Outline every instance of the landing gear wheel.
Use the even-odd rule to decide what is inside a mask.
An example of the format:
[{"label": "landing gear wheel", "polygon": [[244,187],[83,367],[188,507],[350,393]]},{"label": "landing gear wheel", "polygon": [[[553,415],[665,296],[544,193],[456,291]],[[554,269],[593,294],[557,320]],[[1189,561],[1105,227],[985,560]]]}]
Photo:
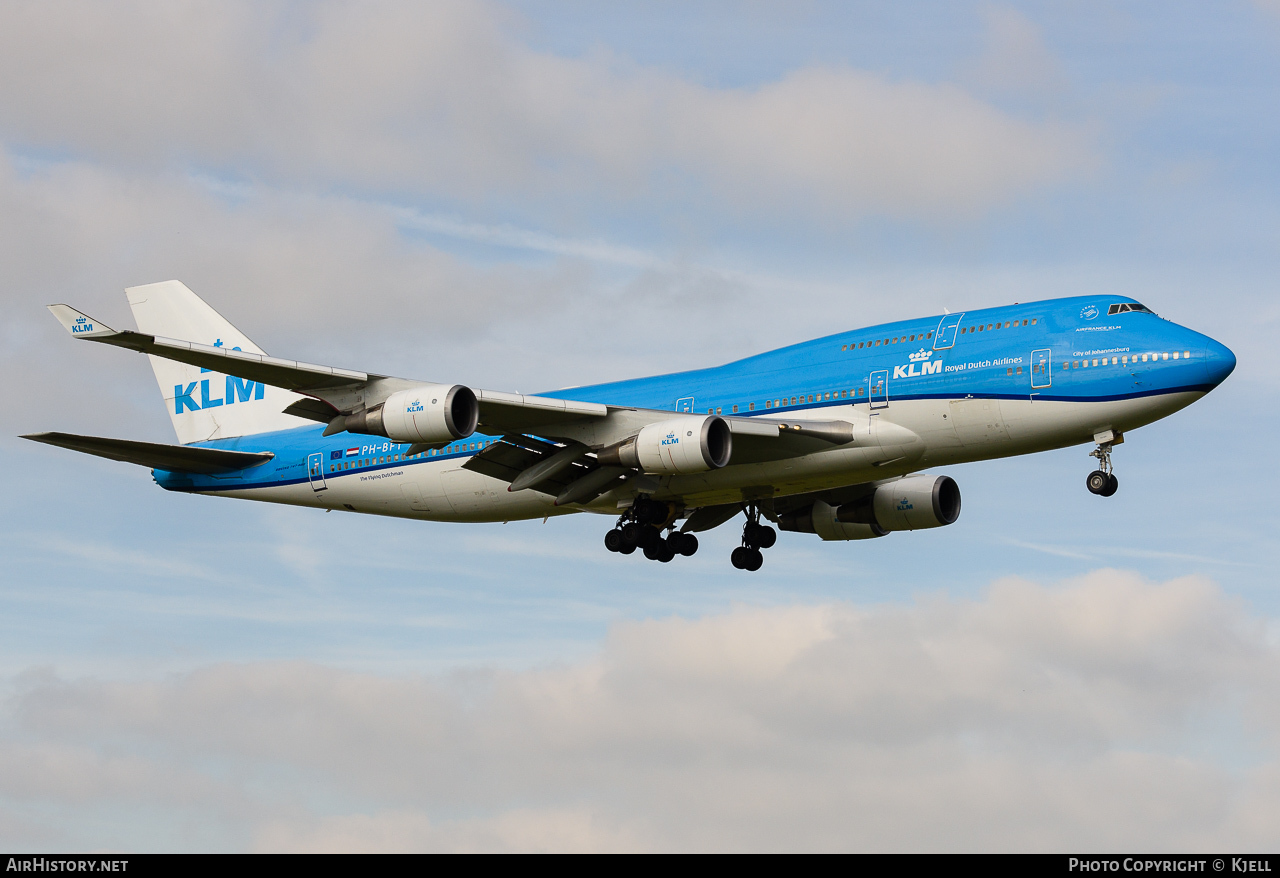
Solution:
[{"label": "landing gear wheel", "polygon": [[611,552],[619,552],[623,548],[624,540],[622,530],[615,528],[607,532],[604,540],[607,550]]},{"label": "landing gear wheel", "polygon": [[662,551],[665,544],[661,542],[657,542],[643,547],[643,553],[646,558],[650,560],[660,560]]},{"label": "landing gear wheel", "polygon": [[753,529],[753,535],[751,541],[753,545],[760,549],[767,549],[772,547],[776,543],[777,537],[777,532],[773,527],[766,525],[756,524]]},{"label": "landing gear wheel", "polygon": [[1108,481],[1108,485],[1099,493],[1104,497],[1109,497],[1115,494],[1118,489],[1118,479],[1112,472],[1107,475]]},{"label": "landing gear wheel", "polygon": [[662,542],[662,538],[658,530],[649,526],[644,526],[639,528],[637,538],[637,545],[641,548],[646,550],[646,554],[651,547],[655,547]]},{"label": "landing gear wheel", "polygon": [[744,569],[754,572],[760,569],[763,563],[763,554],[757,549],[747,549],[744,558]]},{"label": "landing gear wheel", "polygon": [[737,569],[747,569],[747,556],[750,550],[745,547],[739,547],[734,549],[731,555],[731,563]]},{"label": "landing gear wheel", "polygon": [[657,550],[658,554],[657,560],[663,563],[668,563],[675,558],[676,552],[675,548],[670,540],[664,540],[658,544]]},{"label": "landing gear wheel", "polygon": [[637,548],[634,544],[627,544],[623,543],[625,544],[618,550],[620,554],[628,555],[634,553]]},{"label": "landing gear wheel", "polygon": [[621,531],[624,546],[628,546],[633,551],[637,547],[640,533],[640,526],[632,522],[622,526]]},{"label": "landing gear wheel", "polygon": [[1107,491],[1111,486],[1112,482],[1112,477],[1107,473],[1100,470],[1096,470],[1088,475],[1086,482],[1087,489],[1093,494],[1103,496],[1108,496]]},{"label": "landing gear wheel", "polygon": [[677,533],[680,539],[677,548],[678,553],[687,557],[694,555],[698,551],[699,543],[697,537],[690,533]]}]

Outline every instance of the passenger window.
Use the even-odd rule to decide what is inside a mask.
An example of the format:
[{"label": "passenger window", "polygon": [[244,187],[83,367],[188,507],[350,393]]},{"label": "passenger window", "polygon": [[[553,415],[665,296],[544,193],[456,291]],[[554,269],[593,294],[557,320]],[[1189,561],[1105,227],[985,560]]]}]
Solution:
[{"label": "passenger window", "polygon": [[1191,354],[1190,351],[1184,351],[1183,354],[1184,359],[1189,358],[1190,358]]},{"label": "passenger window", "polygon": [[715,413],[718,415],[722,414],[722,409],[718,406]]},{"label": "passenger window", "polygon": [[732,413],[738,413],[738,406],[733,404],[732,409]]},{"label": "passenger window", "polygon": [[840,394],[842,398],[847,398],[848,396],[848,391],[844,390],[842,390]]},{"label": "passenger window", "polygon": [[824,399],[826,400],[830,400],[831,398],[831,394],[832,393],[828,392],[824,394]]},{"label": "passenger window", "polygon": [[1163,360],[1167,360],[1169,359],[1169,355],[1166,351],[1165,353],[1163,353],[1162,358]]},{"label": "passenger window", "polygon": [[755,403],[753,402],[749,404],[749,411],[754,411],[755,409]]},{"label": "passenger window", "polygon": [[931,331],[927,334],[927,338],[931,339],[933,336],[933,331]]},{"label": "passenger window", "polygon": [[962,328],[961,330],[961,334],[967,334],[968,330],[967,328]]},{"label": "passenger window", "polygon": [[1012,367],[1008,367],[1007,370],[1007,375],[1012,375],[1013,371]]},{"label": "passenger window", "polygon": [[841,351],[847,351],[848,347],[847,343],[846,345],[842,345]]},{"label": "passenger window", "polygon": [[1038,318],[1032,318],[1031,321],[1031,325],[1036,325]]},{"label": "passenger window", "polygon": [[1016,370],[1017,375],[1022,375],[1023,373],[1023,368],[1024,367],[1018,366]]}]

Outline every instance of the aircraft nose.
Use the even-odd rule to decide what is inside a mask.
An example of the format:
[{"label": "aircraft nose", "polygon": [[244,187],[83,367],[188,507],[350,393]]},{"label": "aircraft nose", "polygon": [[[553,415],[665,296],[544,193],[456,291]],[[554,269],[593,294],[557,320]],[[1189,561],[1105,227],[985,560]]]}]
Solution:
[{"label": "aircraft nose", "polygon": [[1209,383],[1215,386],[1219,384],[1229,376],[1236,366],[1236,358],[1233,352],[1223,344],[1213,340],[1209,340],[1205,349],[1206,376]]}]

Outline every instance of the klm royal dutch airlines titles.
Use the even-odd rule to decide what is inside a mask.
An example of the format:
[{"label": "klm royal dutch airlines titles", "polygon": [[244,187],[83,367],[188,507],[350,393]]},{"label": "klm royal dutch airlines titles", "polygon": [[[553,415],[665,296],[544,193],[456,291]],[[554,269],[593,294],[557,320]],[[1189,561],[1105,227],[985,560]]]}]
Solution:
[{"label": "klm royal dutch airlines titles", "polygon": [[735,568],[757,570],[780,530],[854,541],[952,524],[961,512],[957,482],[923,469],[1089,443],[1098,464],[1087,476],[1087,490],[1106,498],[1118,490],[1110,455],[1127,433],[1188,406],[1224,380],[1236,365],[1232,352],[1211,338],[1159,317],[1138,302],[1116,297],[1070,298],[931,317],[845,332],[708,369],[530,395],[386,376],[271,357],[177,280],[127,289],[138,331],[116,331],[63,304],[49,307],[74,337],[149,354],[180,444],[164,445],[59,433],[34,434],[25,438],[150,467],[158,484],[169,490],[429,520],[482,523],[588,511],[617,518],[604,540],[608,550],[665,562],[697,551],[697,534],[744,514],[741,543],[730,556]]}]

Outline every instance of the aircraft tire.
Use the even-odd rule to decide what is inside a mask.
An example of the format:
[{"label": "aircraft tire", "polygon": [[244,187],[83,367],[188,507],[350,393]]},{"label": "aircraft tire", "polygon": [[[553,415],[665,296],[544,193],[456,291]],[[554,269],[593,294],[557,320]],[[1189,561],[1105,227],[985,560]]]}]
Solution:
[{"label": "aircraft tire", "polygon": [[746,555],[750,550],[745,547],[739,547],[734,549],[731,555],[731,564],[737,569],[746,569]]},{"label": "aircraft tire", "polygon": [[642,550],[645,557],[650,560],[660,560],[663,543],[657,542],[644,546]]},{"label": "aircraft tire", "polygon": [[643,526],[639,528],[636,541],[639,547],[646,550],[661,543],[662,539],[660,534],[655,528],[647,526]]},{"label": "aircraft tire", "polygon": [[619,552],[623,545],[623,535],[620,529],[614,528],[607,532],[604,539],[606,548],[611,552]]},{"label": "aircraft tire", "polygon": [[756,536],[755,543],[759,549],[768,549],[775,545],[777,538],[777,532],[773,527],[766,525],[758,525],[756,531]]},{"label": "aircraft tire", "polygon": [[1110,480],[1107,473],[1100,470],[1095,470],[1088,475],[1086,482],[1087,489],[1095,495],[1106,496],[1105,491],[1110,485]]},{"label": "aircraft tire", "polygon": [[698,539],[695,535],[688,533],[684,533],[680,535],[680,541],[677,550],[680,554],[687,557],[692,556],[697,552],[699,545]]},{"label": "aircraft tire", "polygon": [[761,552],[757,549],[748,549],[744,559],[744,569],[754,572],[760,569],[763,563],[763,557]]},{"label": "aircraft tire", "polygon": [[673,560],[677,553],[670,541],[662,541],[658,546],[658,555],[657,560],[663,563],[668,563]]},{"label": "aircraft tire", "polygon": [[637,547],[632,544],[627,544],[623,543],[625,544],[618,550],[620,554],[628,555],[634,553]]},{"label": "aircraft tire", "polygon": [[634,523],[627,523],[621,529],[624,546],[628,546],[633,550],[638,546],[640,526]]},{"label": "aircraft tire", "polygon": [[1108,483],[1105,489],[1101,492],[1101,496],[1109,497],[1115,494],[1118,489],[1118,478],[1113,474],[1108,474]]}]

